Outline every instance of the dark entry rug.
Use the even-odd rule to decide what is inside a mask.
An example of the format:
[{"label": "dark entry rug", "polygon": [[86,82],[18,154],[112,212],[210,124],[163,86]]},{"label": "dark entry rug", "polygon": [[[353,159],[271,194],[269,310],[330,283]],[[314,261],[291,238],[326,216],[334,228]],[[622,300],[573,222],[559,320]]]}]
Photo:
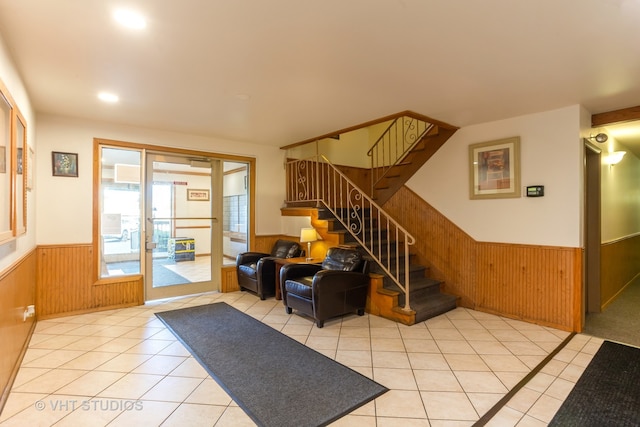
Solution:
[{"label": "dark entry rug", "polygon": [[604,342],[549,425],[554,426],[592,426],[596,427],[609,426],[640,426],[640,348],[632,347],[607,341]]},{"label": "dark entry rug", "polygon": [[190,351],[245,412],[260,426],[325,426],[388,391],[385,387],[319,353],[232,307],[225,303],[216,303],[206,305],[155,313]]}]

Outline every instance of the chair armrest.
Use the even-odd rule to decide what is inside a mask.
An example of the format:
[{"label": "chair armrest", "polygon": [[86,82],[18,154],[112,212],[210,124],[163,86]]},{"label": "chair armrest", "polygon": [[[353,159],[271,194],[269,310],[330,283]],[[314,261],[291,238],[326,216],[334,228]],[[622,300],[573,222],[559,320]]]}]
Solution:
[{"label": "chair armrest", "polygon": [[324,293],[334,293],[343,292],[352,289],[368,286],[369,284],[369,276],[370,275],[358,272],[350,272],[330,270],[323,270],[315,274],[312,285],[312,292],[315,297]]},{"label": "chair armrest", "polygon": [[262,258],[267,257],[271,254],[266,253],[256,252],[245,252],[237,255],[236,260],[236,265],[248,264],[254,262],[258,262]]},{"label": "chair armrest", "polygon": [[283,284],[287,281],[285,280],[294,279],[300,277],[314,276],[318,272],[322,270],[322,266],[318,264],[296,263],[292,263],[290,264],[286,264],[281,268],[280,273],[280,283]]}]

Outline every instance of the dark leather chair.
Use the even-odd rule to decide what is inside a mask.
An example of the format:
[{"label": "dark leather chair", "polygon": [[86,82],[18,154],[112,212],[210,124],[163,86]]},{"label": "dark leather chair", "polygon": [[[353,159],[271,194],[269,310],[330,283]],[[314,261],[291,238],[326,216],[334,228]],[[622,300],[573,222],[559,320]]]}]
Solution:
[{"label": "dark leather chair", "polygon": [[236,262],[238,283],[241,289],[247,290],[256,294],[263,300],[267,297],[275,295],[275,264],[274,259],[279,258],[290,258],[302,256],[304,253],[300,246],[297,242],[287,240],[279,239],[274,245],[270,253],[254,252],[245,252],[237,255]]},{"label": "dark leather chair", "polygon": [[282,297],[287,313],[291,314],[294,309],[313,318],[320,329],[324,326],[324,321],[334,317],[354,312],[361,316],[364,315],[369,285],[368,263],[357,249],[346,247],[333,247],[328,250],[326,257],[321,265],[315,264],[290,264],[283,266],[280,272],[280,278]]}]

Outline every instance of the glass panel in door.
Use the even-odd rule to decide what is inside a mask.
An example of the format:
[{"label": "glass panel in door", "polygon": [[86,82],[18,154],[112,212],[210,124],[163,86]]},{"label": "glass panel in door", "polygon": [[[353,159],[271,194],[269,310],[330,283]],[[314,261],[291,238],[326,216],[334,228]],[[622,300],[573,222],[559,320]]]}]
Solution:
[{"label": "glass panel in door", "polygon": [[214,179],[215,161],[154,153],[148,153],[146,164],[147,188],[145,248],[146,248],[146,262],[145,283],[147,300],[218,290],[219,284],[220,256],[211,256],[217,252],[214,236],[219,236],[217,219],[214,213],[218,204],[216,200],[217,188],[213,183],[219,181]]}]

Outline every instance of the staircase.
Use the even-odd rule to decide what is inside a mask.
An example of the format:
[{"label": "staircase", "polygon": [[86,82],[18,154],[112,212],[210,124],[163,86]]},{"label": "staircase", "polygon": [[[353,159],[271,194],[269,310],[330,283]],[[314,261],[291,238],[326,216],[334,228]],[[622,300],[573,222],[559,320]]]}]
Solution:
[{"label": "staircase", "polygon": [[[409,111],[392,115],[365,124],[285,147],[291,150],[286,166],[287,184],[285,206],[306,206],[318,211],[311,217],[318,220],[314,226],[319,233],[330,233],[322,237],[338,244],[357,246],[371,262],[372,285],[370,290],[368,312],[409,324],[420,322],[455,308],[458,298],[441,292],[442,283],[429,277],[429,270],[418,262],[410,249],[416,239],[381,208],[434,153],[456,132],[458,128]],[[360,129],[374,127],[381,135],[368,150],[370,168],[342,166],[338,169],[321,153],[344,149],[338,136]],[[367,164],[361,159],[354,159],[356,164]]]},{"label": "staircase", "polygon": [[[393,281],[376,260],[360,245],[356,236],[352,235],[336,217],[327,208],[318,208],[318,219],[328,222],[328,233],[338,235],[340,244],[358,247],[371,265],[370,273],[374,276],[381,276],[382,285],[380,289],[376,289],[374,298],[389,298],[394,300],[395,308],[392,315],[385,316],[385,312],[373,313],[401,321],[406,324],[415,324],[439,315],[456,308],[457,304],[457,297],[441,292],[442,282],[428,277],[428,268],[417,263],[413,254],[409,253],[408,272],[410,284],[409,294],[411,314],[403,313],[401,307],[405,306],[406,298],[401,288]],[[375,224],[371,233],[380,237],[377,243],[383,248],[396,248],[402,246],[393,241],[388,240],[386,230],[380,230]],[[399,263],[402,277],[404,275],[405,255],[391,253],[389,258]],[[373,224],[376,222],[369,217],[368,221]],[[385,251],[383,258],[387,255]]]},{"label": "staircase", "polygon": [[369,313],[393,319],[406,324],[414,324],[456,308],[457,297],[440,293],[441,283],[427,277],[428,269],[416,263],[415,257],[409,250],[416,240],[368,196],[323,156],[315,156],[309,159],[288,161],[286,165],[287,175],[287,206],[314,206],[318,211],[318,219],[326,221],[326,232],[338,236],[338,243],[358,247],[371,262],[373,282],[370,297]]},{"label": "staircase", "polygon": [[370,158],[371,166],[371,196],[378,204],[382,205],[401,188],[416,171],[420,169],[447,140],[456,132],[457,128],[425,118],[410,116],[401,116],[392,121],[385,131],[367,153]]}]

